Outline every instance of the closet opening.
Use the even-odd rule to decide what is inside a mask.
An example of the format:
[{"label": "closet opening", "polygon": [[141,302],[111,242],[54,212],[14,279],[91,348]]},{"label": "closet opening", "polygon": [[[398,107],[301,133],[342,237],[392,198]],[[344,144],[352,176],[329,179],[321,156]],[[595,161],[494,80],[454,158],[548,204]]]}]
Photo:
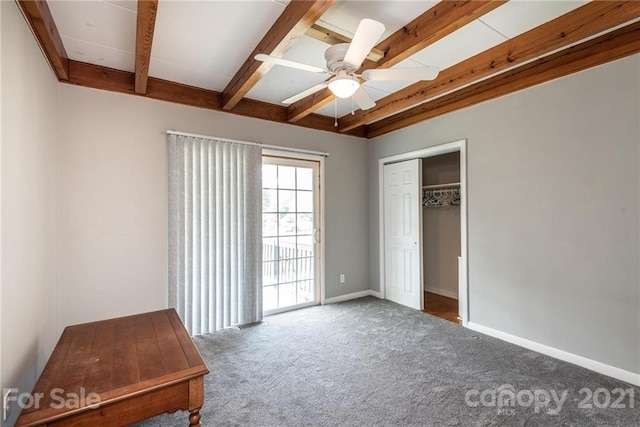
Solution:
[{"label": "closet opening", "polygon": [[423,288],[424,298],[423,311],[438,317],[461,324],[459,305],[459,275],[461,255],[461,225],[460,160],[460,152],[458,151],[421,159],[422,179],[422,238]]},{"label": "closet opening", "polygon": [[442,318],[466,327],[469,321],[468,244],[467,211],[466,140],[460,140],[379,159],[379,187],[380,297]]}]

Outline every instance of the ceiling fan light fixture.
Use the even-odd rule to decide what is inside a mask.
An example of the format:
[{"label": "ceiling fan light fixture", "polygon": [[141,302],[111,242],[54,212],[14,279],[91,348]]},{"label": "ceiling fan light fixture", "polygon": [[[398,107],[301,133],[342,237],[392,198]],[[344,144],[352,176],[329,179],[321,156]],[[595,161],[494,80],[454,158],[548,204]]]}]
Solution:
[{"label": "ceiling fan light fixture", "polygon": [[346,75],[338,75],[329,81],[328,86],[331,91],[336,97],[341,98],[348,98],[352,96],[357,91],[360,86],[359,80],[354,77]]}]

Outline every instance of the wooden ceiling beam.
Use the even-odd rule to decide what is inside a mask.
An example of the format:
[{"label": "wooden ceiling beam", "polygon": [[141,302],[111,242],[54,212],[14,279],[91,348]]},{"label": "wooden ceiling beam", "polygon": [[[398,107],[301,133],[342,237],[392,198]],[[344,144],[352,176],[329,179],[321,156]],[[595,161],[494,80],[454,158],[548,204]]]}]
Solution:
[{"label": "wooden ceiling beam", "polygon": [[521,66],[431,101],[422,104],[367,126],[367,137],[372,138],[457,110],[537,85],[548,81],[568,75],[640,52],[640,23],[635,23],[599,37]]},{"label": "wooden ceiling beam", "polygon": [[[384,52],[384,56],[379,62],[366,61],[358,72],[359,74],[368,69],[392,67],[416,53],[476,19],[504,4],[507,0],[481,1],[470,1],[442,1],[437,4],[378,44],[375,49]],[[292,104],[288,108],[290,121],[294,122],[327,104],[336,98],[329,89],[324,89]]]},{"label": "wooden ceiling beam", "polygon": [[568,13],[442,71],[436,80],[429,82],[419,82],[376,101],[376,107],[366,111],[357,111],[354,115],[346,116],[339,121],[341,131],[348,131],[370,122],[374,122],[394,113],[464,86],[553,51],[567,46],[640,17],[640,1],[593,1]]},{"label": "wooden ceiling beam", "polygon": [[[96,65],[70,60],[69,65],[69,78],[66,83],[92,88],[133,95],[143,96],[148,98],[217,111],[221,111],[247,117],[262,119],[280,123],[288,124],[286,107],[247,99],[242,99],[232,111],[223,111],[220,92],[185,85],[151,77],[148,78],[147,90],[145,95],[135,94],[135,74]],[[334,119],[326,116],[314,114],[297,123],[295,125],[313,129],[337,133],[337,129],[334,126]],[[361,127],[348,134],[363,138],[365,129]]]},{"label": "wooden ceiling beam", "polygon": [[222,93],[222,105],[225,110],[232,110],[250,90],[268,71],[272,65],[254,59],[255,55],[262,53],[279,57],[283,56],[309,29],[334,2],[334,0],[292,0],[286,7],[280,16],[243,64]]},{"label": "wooden ceiling beam", "polygon": [[158,0],[138,0],[137,18],[136,41],[135,68],[135,93],[143,95],[146,93],[153,38],[158,4]]},{"label": "wooden ceiling beam", "polygon": [[58,79],[59,80],[67,80],[69,73],[69,60],[57,28],[53,19],[49,8],[45,0],[18,0],[17,3],[27,21],[27,22],[38,41],[41,48]]}]

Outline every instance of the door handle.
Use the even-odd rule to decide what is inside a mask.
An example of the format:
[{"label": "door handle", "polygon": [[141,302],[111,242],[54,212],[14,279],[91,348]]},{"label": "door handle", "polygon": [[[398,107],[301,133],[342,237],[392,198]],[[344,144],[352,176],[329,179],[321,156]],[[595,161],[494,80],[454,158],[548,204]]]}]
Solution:
[{"label": "door handle", "polygon": [[318,233],[319,231],[317,228],[313,230],[313,240],[314,244],[319,243]]}]

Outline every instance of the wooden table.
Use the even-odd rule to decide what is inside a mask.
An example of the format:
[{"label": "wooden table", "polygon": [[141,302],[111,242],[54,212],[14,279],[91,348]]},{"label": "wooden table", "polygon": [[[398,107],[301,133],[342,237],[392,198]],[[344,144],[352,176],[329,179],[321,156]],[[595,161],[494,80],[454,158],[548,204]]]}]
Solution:
[{"label": "wooden table", "polygon": [[203,378],[209,371],[174,309],[169,309],[148,313],[66,327],[32,393],[39,405],[23,410],[15,426],[122,426],[166,412],[185,410],[190,411],[189,420],[191,426],[200,426],[200,410],[203,404],[204,394]]}]

